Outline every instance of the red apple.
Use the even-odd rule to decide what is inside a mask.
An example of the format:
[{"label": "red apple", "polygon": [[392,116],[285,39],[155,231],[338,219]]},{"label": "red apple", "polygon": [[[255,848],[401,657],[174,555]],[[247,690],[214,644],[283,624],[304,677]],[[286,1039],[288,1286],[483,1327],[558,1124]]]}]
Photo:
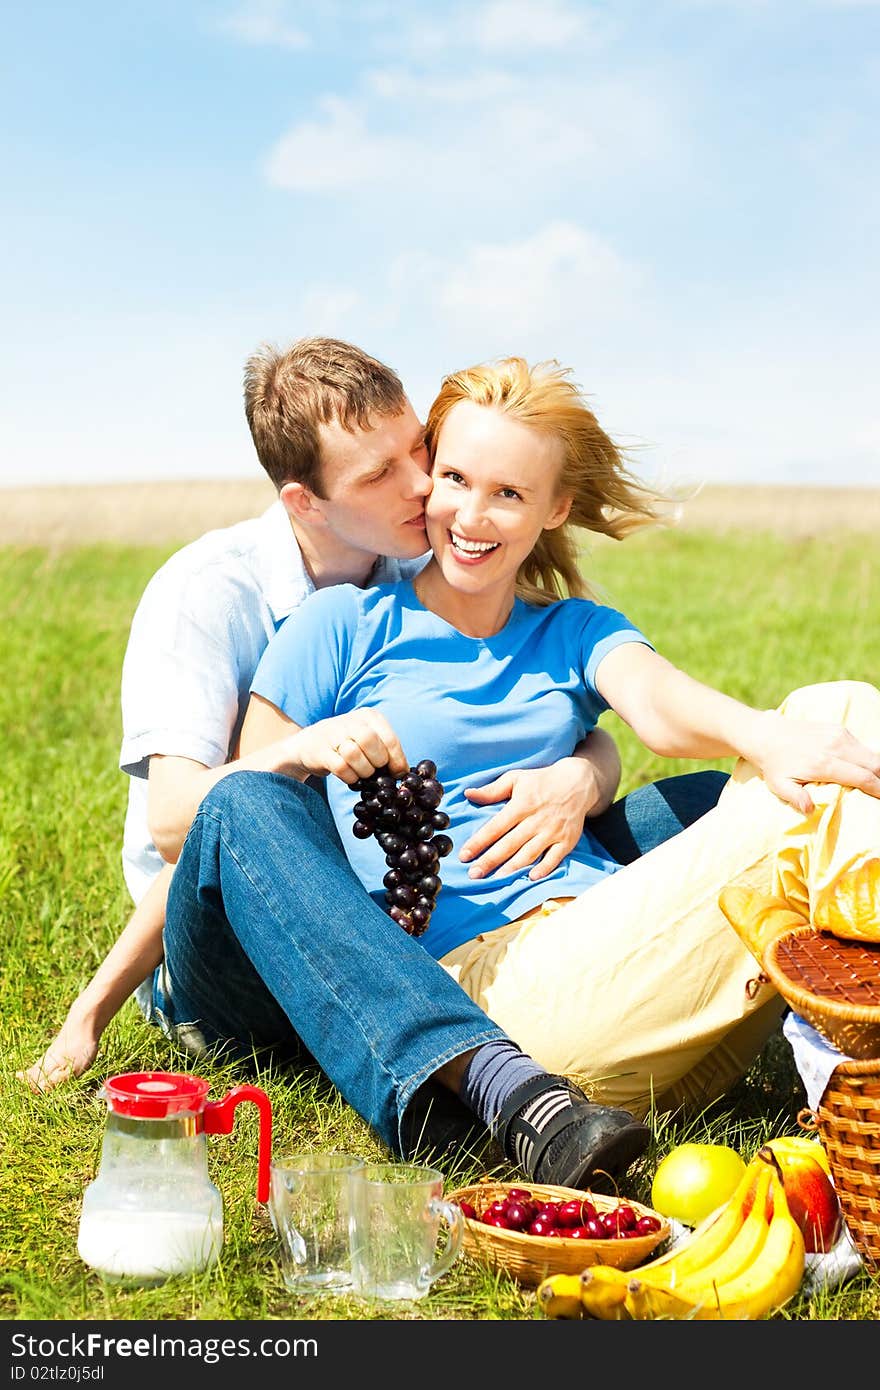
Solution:
[{"label": "red apple", "polygon": [[804,1151],[782,1142],[772,1140],[765,1146],[772,1151],[781,1168],[786,1198],[791,1214],[803,1233],[806,1253],[824,1253],[830,1251],[839,1239],[842,1227],[842,1214],[838,1196],[829,1175],[819,1159]]}]

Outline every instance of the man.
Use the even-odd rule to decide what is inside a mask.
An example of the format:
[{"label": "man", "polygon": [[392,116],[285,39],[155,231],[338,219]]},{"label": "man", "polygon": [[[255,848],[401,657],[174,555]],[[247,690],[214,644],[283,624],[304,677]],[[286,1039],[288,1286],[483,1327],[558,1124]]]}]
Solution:
[{"label": "man", "polygon": [[[273,632],[313,589],[337,583],[378,583],[420,568],[425,548],[423,501],[430,488],[422,428],[396,374],[348,343],[312,338],[282,353],[266,348],[248,360],[245,381],[246,412],[259,459],[278,490],[279,500],[261,517],[203,537],[171,558],[150,582],[135,615],[123,670],[123,767],[131,776],[123,855],[125,878],[137,906],[130,923],[69,1015],[59,1036],[25,1078],[41,1090],[92,1064],[103,1028],[135,986],[146,1015],[193,1052],[228,1039],[310,1053],[390,1145],[406,1152],[425,1094],[439,1110],[463,1085],[468,1105],[542,1181],[570,1182],[601,1165],[625,1167],[648,1140],[626,1111],[602,1113],[521,1054],[423,951],[382,914],[354,880],[317,790],[291,780],[284,741],[246,759],[236,759],[236,743],[256,663]],[[620,862],[679,829],[714,804],[723,778],[706,773],[675,780],[665,798],[655,789],[641,798],[646,823],[634,837],[638,797],[608,811],[620,776],[616,750],[606,734],[597,731],[575,756],[549,769],[511,774],[480,792],[482,800],[502,806],[483,833],[467,846],[476,873],[530,865],[533,877],[550,872],[573,845],[588,814]],[[247,838],[257,815],[279,832],[276,880],[294,885],[300,900],[295,928],[266,918],[261,941],[247,935],[256,915],[235,875],[235,846],[206,842],[244,798],[255,798],[234,834]],[[282,939],[298,978],[266,989]],[[172,870],[192,826],[197,846],[173,879],[163,953],[162,926]],[[352,1045],[366,1018],[376,1025],[372,1040]],[[319,939],[326,950],[320,961],[305,959]],[[410,989],[407,1007],[401,1009],[401,975]]]}]

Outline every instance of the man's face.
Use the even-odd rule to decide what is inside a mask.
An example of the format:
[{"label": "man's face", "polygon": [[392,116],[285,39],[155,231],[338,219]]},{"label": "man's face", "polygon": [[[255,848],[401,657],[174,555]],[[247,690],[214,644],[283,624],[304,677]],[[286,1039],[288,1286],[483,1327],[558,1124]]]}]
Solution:
[{"label": "man's face", "polygon": [[319,426],[325,498],[314,501],[337,539],[360,551],[403,559],[417,558],[427,550],[423,502],[431,488],[428,453],[424,440],[424,428],[408,401],[401,415],[377,417],[370,428],[348,432],[336,421]]}]

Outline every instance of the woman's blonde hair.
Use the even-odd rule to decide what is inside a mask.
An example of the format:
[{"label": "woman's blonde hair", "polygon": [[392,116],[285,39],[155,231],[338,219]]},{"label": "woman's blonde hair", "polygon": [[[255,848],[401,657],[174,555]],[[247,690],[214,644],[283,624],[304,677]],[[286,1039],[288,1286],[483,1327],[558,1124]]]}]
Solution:
[{"label": "woman's blonde hair", "polygon": [[573,498],[568,520],[556,529],[543,531],[533,551],[520,567],[516,583],[519,596],[536,604],[547,604],[569,595],[588,598],[592,592],[581,574],[576,528],[620,539],[643,526],[662,521],[661,504],[671,500],[639,480],[625,464],[622,451],[603,430],[569,371],[553,360],[531,366],[521,357],[508,357],[446,375],[428,414],[426,440],[433,461],[440,429],[453,406],[464,400],[498,410],[543,435],[560,440],[563,456],[557,493]]}]

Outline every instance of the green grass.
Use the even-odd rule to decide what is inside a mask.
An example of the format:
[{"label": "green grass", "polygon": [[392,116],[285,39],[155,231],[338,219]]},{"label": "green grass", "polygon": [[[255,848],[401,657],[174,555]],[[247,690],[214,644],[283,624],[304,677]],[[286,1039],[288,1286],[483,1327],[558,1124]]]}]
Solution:
[{"label": "green grass", "polygon": [[[143,1291],[110,1285],[82,1265],[75,1250],[82,1191],[95,1172],[103,1131],[102,1077],[118,1071],[187,1065],[129,1002],[109,1028],[94,1071],[43,1098],[33,1097],[15,1080],[14,1070],[36,1059],[130,911],[118,854],[127,788],[118,771],[120,667],[131,615],[146,581],[171,549],[94,548],[53,552],[37,549],[0,551],[0,610],[5,648],[2,687],[3,770],[0,779],[0,888],[3,1156],[0,1168],[0,1316],[9,1319],[494,1319],[527,1320],[538,1317],[531,1292],[462,1259],[413,1310],[369,1309],[353,1300],[297,1301],[282,1288],[268,1214],[255,1201],[256,1114],[240,1108],[234,1134],[211,1139],[209,1169],[225,1200],[226,1242],[220,1265],[210,1273]],[[624,609],[674,662],[754,705],[773,706],[797,684],[848,677],[880,682],[876,616],[880,609],[880,561],[875,550],[853,536],[794,543],[758,535],[711,536],[687,533],[635,537],[621,546],[599,543],[586,565],[608,601]],[[651,1174],[660,1156],[686,1137],[729,1143],[748,1156],[773,1133],[794,1133],[804,1097],[786,1042],[777,1035],[737,1090],[710,1113],[694,1117],[656,1115],[654,1147],[632,1176],[627,1195],[649,1201]],[[256,1079],[273,1101],[276,1146],[345,1147],[370,1158],[382,1152],[367,1127],[317,1074],[282,1074],[255,1063],[250,1069],[205,1065],[214,1097],[241,1079]],[[872,1320],[880,1314],[880,1284],[866,1273],[834,1293],[796,1299],[779,1317],[792,1320]],[[624,790],[685,766],[650,757],[618,720],[602,721],[619,737],[624,763]],[[481,1172],[476,1159],[446,1173],[450,1186],[471,1181]]]}]

